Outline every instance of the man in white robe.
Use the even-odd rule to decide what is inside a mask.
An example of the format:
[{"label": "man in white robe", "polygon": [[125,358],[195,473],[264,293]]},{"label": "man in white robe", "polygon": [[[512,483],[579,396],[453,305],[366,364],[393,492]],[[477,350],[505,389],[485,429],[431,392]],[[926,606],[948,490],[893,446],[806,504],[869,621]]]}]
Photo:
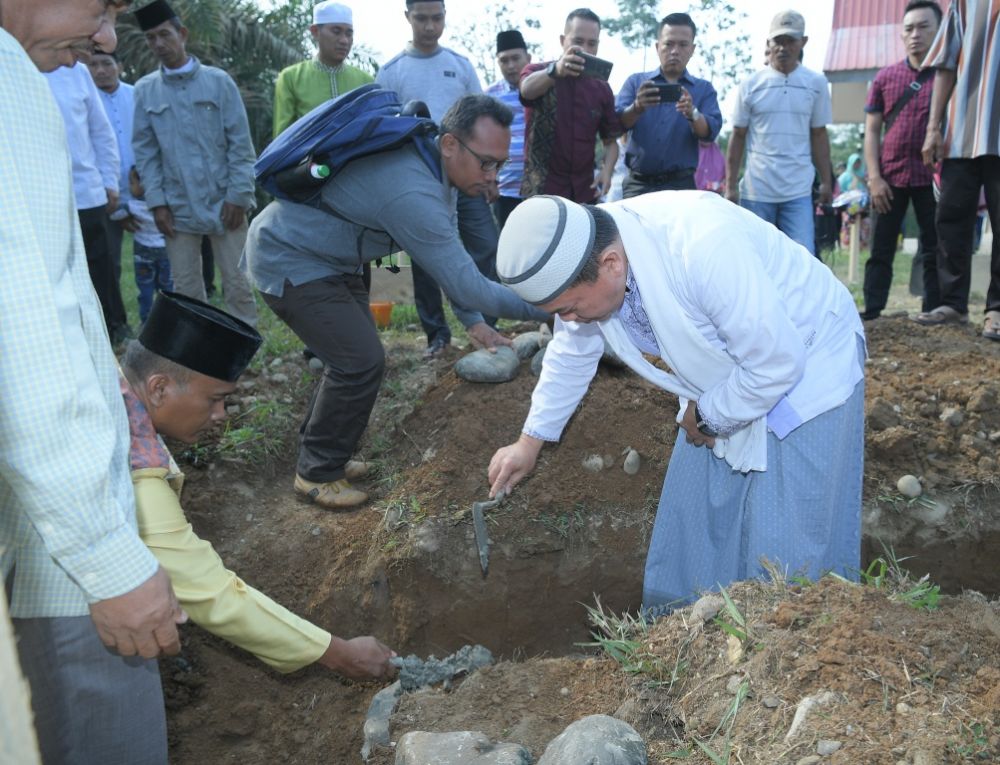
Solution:
[{"label": "man in white robe", "polygon": [[[864,332],[850,293],[809,251],[757,217],[709,192],[667,191],[589,208],[557,197],[541,196],[525,201],[513,214],[500,239],[497,266],[501,280],[528,302],[556,314],[556,328],[520,439],[496,452],[488,468],[492,493],[511,490],[533,467],[545,441],[557,441],[595,373],[606,342],[633,371],[680,398],[679,433],[668,468],[646,565],[643,604],[646,609],[686,602],[717,585],[764,575],[762,555],[786,570],[816,578],[829,571],[854,578],[859,565],[863,437]],[[646,361],[643,354],[661,356],[671,374]]]}]

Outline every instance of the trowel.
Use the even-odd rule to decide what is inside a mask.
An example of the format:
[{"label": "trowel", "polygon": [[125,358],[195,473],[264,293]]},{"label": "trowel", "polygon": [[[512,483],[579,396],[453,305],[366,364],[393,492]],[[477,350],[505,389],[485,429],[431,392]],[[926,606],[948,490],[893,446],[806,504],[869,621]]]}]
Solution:
[{"label": "trowel", "polygon": [[505,496],[505,492],[500,489],[492,500],[474,502],[472,506],[472,514],[476,543],[483,576],[487,576],[489,563],[489,549],[491,544],[484,515],[485,511],[493,509],[499,505]]}]

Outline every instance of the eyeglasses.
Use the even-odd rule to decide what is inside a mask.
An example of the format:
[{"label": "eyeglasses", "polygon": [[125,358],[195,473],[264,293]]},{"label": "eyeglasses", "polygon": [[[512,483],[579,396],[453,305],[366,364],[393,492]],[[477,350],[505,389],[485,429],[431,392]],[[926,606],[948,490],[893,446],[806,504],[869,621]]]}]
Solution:
[{"label": "eyeglasses", "polygon": [[497,159],[479,154],[462,141],[457,135],[452,134],[456,141],[479,161],[482,172],[499,171],[507,162],[509,158]]}]

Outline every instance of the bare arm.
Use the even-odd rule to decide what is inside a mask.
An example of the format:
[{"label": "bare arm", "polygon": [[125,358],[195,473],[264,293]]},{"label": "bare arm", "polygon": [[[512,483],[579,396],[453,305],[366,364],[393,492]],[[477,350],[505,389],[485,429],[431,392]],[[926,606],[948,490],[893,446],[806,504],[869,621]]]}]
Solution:
[{"label": "bare arm", "polygon": [[868,180],[872,206],[877,213],[888,213],[893,194],[889,186],[881,176],[880,165],[881,139],[883,123],[883,114],[879,112],[871,112],[866,115],[864,150],[865,162],[868,169]]},{"label": "bare arm", "polygon": [[955,70],[938,68],[936,72],[925,141],[922,150],[923,161],[926,166],[931,167],[940,159],[943,148],[943,137],[941,128],[944,118],[946,107],[954,89],[956,78]]},{"label": "bare arm", "polygon": [[747,127],[734,127],[728,144],[726,158],[726,179],[725,194],[726,198],[735,203],[739,203],[739,185],[740,169],[742,164],[745,148],[747,131]]},{"label": "bare arm", "polygon": [[832,166],[830,156],[830,148],[828,132],[825,126],[810,128],[810,139],[812,160],[820,175],[819,203],[828,203],[832,202]]}]

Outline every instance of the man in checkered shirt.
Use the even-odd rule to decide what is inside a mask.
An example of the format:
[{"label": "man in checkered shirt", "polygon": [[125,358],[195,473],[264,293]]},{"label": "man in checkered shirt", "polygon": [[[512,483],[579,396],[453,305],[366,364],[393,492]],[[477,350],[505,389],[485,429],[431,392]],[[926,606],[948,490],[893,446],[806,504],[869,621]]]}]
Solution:
[{"label": "man in checkered shirt", "polygon": [[[892,281],[893,263],[898,237],[908,206],[912,202],[920,233],[920,251],[923,255],[923,294],[922,311],[929,312],[940,304],[936,259],[937,237],[935,222],[936,205],[932,185],[932,171],[923,164],[921,153],[929,115],[933,78],[925,75],[919,83],[922,62],[939,28],[942,15],[941,9],[934,0],[911,0],[905,8],[901,35],[908,55],[905,59],[879,71],[870,89],[866,105],[865,152],[874,221],[870,259],[866,263],[863,289],[865,308],[861,313],[862,320],[876,319],[886,305]],[[887,115],[895,113],[894,119],[883,132]],[[900,110],[895,108],[902,98],[908,98]]]}]

